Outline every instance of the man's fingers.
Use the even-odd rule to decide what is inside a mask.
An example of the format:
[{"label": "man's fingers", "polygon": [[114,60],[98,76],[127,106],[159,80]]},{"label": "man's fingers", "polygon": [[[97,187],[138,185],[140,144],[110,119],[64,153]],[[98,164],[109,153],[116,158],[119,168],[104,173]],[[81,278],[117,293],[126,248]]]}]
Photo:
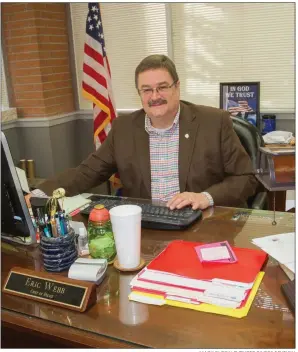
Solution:
[{"label": "man's fingers", "polygon": [[171,207],[172,204],[176,201],[179,196],[180,198],[180,194],[178,194],[176,195],[168,201],[166,205],[168,206],[166,207]]},{"label": "man's fingers", "polygon": [[196,201],[196,202],[193,203],[192,208],[194,210],[201,209],[201,202]]},{"label": "man's fingers", "polygon": [[180,196],[181,197],[178,197],[171,203],[169,207],[170,207],[171,210],[175,209],[180,203],[184,201],[184,197]]},{"label": "man's fingers", "polygon": [[178,209],[180,209],[192,203],[191,202],[191,201],[187,199],[185,199],[181,201],[176,207]]},{"label": "man's fingers", "polygon": [[189,196],[186,191],[185,193],[181,193],[174,196],[167,204],[168,207],[172,210],[176,208],[179,209],[189,204],[191,204],[190,196]]}]

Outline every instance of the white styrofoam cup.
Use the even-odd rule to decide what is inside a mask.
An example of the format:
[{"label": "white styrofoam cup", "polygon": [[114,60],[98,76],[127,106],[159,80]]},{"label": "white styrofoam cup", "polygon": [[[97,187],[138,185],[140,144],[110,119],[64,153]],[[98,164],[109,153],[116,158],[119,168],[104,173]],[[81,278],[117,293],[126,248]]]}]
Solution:
[{"label": "white styrofoam cup", "polygon": [[129,269],[136,268],[140,263],[141,230],[141,214],[142,210],[140,206],[134,205],[121,205],[110,209],[110,217],[116,246],[118,261],[120,266],[125,269]]}]

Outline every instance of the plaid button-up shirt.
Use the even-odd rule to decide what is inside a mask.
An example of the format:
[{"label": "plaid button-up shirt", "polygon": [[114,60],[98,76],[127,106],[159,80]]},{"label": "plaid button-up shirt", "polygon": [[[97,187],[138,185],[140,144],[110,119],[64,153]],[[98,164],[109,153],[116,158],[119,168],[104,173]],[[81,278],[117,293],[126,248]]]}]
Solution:
[{"label": "plaid button-up shirt", "polygon": [[[150,119],[146,114],[145,119],[145,129],[149,135],[150,153],[151,175],[151,194],[152,200],[168,201],[176,194],[180,193],[179,178],[179,127],[180,105],[172,125],[166,129],[157,129],[152,126]],[[212,196],[207,192],[202,192],[208,199],[210,206],[215,205]]]},{"label": "plaid button-up shirt", "polygon": [[150,118],[146,115],[145,120],[145,129],[149,135],[150,149],[151,179],[151,194],[152,200],[158,200],[167,201],[171,199],[175,194],[180,193],[179,182],[179,169],[178,165],[179,147],[179,124],[180,106],[172,125],[166,129],[156,129],[151,124]]}]

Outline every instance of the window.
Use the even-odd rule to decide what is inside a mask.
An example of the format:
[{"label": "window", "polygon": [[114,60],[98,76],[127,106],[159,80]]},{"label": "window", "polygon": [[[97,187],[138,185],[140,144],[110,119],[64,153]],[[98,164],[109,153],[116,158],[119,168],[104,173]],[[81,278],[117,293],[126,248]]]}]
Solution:
[{"label": "window", "polygon": [[237,82],[260,81],[261,91],[260,108],[261,112],[294,112],[295,76],[294,63],[294,20],[295,12],[294,3],[176,3],[171,5],[172,17],[174,59],[181,82],[181,92],[182,98],[195,103],[219,107],[219,82]]},{"label": "window", "polygon": [[[295,108],[295,72],[294,37],[295,3],[287,3],[114,3],[101,3],[102,17],[108,56],[111,68],[113,89],[117,110],[140,108],[140,101],[134,86],[134,71],[137,65],[145,56],[155,53],[160,53],[173,56],[181,82],[181,98],[194,103],[219,107],[219,82],[260,81],[261,91],[260,109],[262,113],[268,112],[293,113]],[[85,35],[85,25],[88,3],[70,3],[71,13],[80,109],[91,109],[91,104],[81,96],[81,85],[83,50]],[[170,8],[171,15],[168,21],[166,14],[166,7]]]},{"label": "window", "polygon": [[[165,4],[161,3],[100,3],[104,33],[106,42],[107,52],[111,70],[113,89],[114,96],[117,110],[122,109],[138,109],[141,107],[139,98],[134,85],[134,72],[136,67],[144,57],[151,54],[158,53],[167,55],[167,41]],[[81,94],[81,85],[83,61],[83,55],[85,35],[85,26],[88,9],[88,3],[70,3],[71,11],[76,70],[78,86],[79,102],[80,109],[91,109],[91,103],[84,99]]]}]

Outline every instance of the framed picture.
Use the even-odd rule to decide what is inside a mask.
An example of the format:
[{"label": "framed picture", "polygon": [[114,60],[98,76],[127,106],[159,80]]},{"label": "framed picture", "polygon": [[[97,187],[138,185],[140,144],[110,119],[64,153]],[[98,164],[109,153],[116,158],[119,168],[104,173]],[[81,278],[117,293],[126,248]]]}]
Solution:
[{"label": "framed picture", "polygon": [[260,101],[260,82],[234,82],[229,83],[220,83],[220,108],[228,111],[231,116],[238,117],[247,121],[254,125],[258,128],[260,128],[260,113],[259,109]]}]

